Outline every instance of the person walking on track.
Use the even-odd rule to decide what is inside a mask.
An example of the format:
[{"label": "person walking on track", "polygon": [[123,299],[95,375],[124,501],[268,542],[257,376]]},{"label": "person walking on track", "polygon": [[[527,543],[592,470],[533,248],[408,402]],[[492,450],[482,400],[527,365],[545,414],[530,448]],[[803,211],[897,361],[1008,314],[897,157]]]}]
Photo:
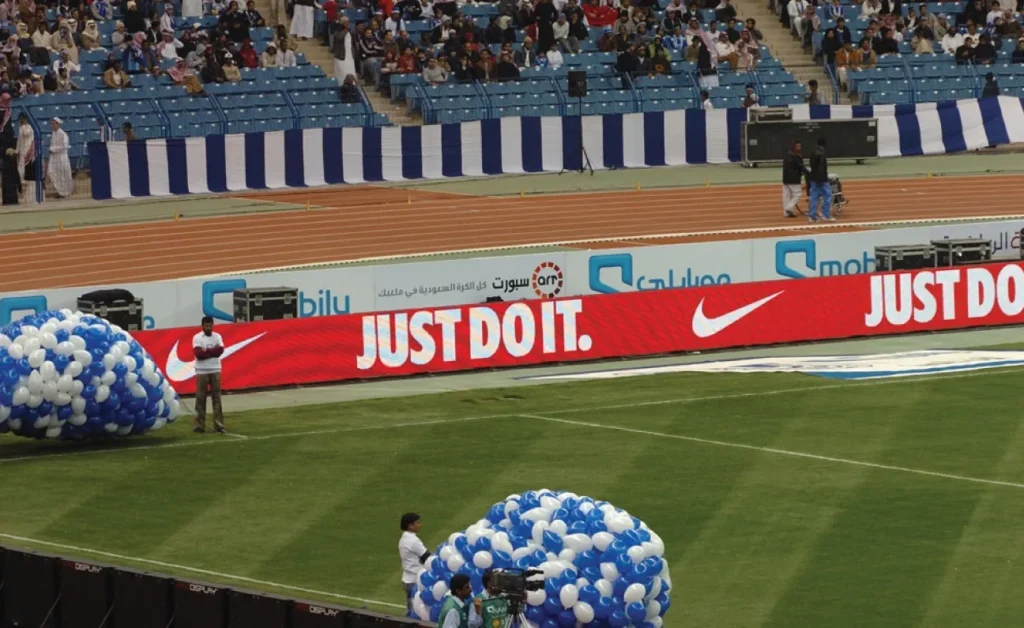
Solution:
[{"label": "person walking on track", "polygon": [[202,331],[194,336],[192,344],[195,357],[196,388],[195,409],[195,423],[194,432],[202,434],[205,430],[207,393],[211,396],[214,415],[214,428],[219,433],[226,433],[222,410],[221,397],[221,368],[220,357],[224,351],[223,338],[213,330],[213,317],[206,316],[202,320]]},{"label": "person walking on track", "polygon": [[802,194],[802,183],[805,176],[809,175],[810,171],[805,165],[801,154],[802,146],[801,141],[793,141],[791,148],[783,167],[783,186],[782,193],[784,217],[795,217],[798,203]]},{"label": "person walking on track", "polygon": [[[836,219],[831,216],[832,196],[832,191],[830,186],[826,153],[826,139],[822,137],[817,140],[815,151],[810,160],[810,172],[808,176],[809,188],[809,207],[808,214],[810,222],[816,222],[820,217],[828,222]],[[821,201],[821,210],[817,207]]]}]

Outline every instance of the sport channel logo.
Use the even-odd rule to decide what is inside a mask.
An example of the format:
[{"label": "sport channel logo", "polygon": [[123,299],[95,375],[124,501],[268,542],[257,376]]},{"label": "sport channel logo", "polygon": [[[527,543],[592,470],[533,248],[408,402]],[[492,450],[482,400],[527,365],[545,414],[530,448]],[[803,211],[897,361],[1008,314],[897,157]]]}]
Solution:
[{"label": "sport channel logo", "polygon": [[[32,315],[49,310],[48,300],[45,295],[25,296],[0,298],[0,326],[6,325],[13,321],[28,315]],[[153,316],[143,316],[143,329],[154,329],[157,325]],[[74,304],[70,309],[75,309]]]},{"label": "sport channel logo", "polygon": [[[594,255],[589,258],[589,287],[591,291],[601,294],[611,294],[633,290],[642,291],[726,284],[732,283],[731,276],[727,273],[717,275],[703,274],[689,267],[676,273],[675,269],[662,269],[658,277],[638,275],[634,282],[634,262],[632,254],[622,253],[618,254]],[[626,287],[616,287],[605,283],[605,278],[615,275],[608,270],[618,270],[617,281]]]},{"label": "sport channel logo", "polygon": [[798,240],[784,240],[776,243],[775,252],[775,273],[782,277],[797,278],[835,276],[874,272],[876,261],[868,251],[863,251],[860,258],[850,258],[845,260],[827,259],[818,260],[816,242],[812,239],[802,239]]},{"label": "sport channel logo", "polygon": [[[301,318],[347,314],[350,310],[350,297],[346,295],[342,297],[343,301],[339,301],[339,296],[332,293],[331,289],[321,289],[316,290],[316,296],[307,296],[303,290],[299,291],[298,313]],[[219,320],[234,321],[233,313],[223,311],[216,306],[215,299],[218,294],[232,294],[236,290],[242,290],[248,288],[246,279],[209,280],[202,285],[202,307],[204,316],[209,316]]]}]

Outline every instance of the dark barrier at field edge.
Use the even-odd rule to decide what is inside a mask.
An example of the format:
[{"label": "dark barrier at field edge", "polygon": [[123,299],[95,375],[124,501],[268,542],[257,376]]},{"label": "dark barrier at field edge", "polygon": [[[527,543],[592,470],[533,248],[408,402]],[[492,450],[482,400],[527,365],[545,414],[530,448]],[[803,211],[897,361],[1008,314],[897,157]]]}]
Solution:
[{"label": "dark barrier at field edge", "polygon": [[332,605],[293,599],[211,583],[179,579],[169,576],[0,546],[0,628],[239,628],[404,628],[427,625],[413,620]]}]

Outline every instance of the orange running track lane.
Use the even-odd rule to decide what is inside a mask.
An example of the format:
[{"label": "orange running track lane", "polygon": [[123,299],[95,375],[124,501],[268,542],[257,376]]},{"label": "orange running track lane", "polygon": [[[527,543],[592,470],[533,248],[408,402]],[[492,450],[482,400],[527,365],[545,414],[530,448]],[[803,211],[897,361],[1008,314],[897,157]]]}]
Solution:
[{"label": "orange running track lane", "polygon": [[[780,185],[767,184],[517,197],[486,197],[368,186],[246,194],[242,198],[315,206],[313,211],[298,210],[36,232],[0,235],[0,249],[6,252],[0,292],[159,280],[308,264],[472,250],[560,244],[606,248],[609,241],[649,244],[774,235],[780,231],[810,227],[804,219],[782,218]],[[1015,203],[1024,196],[1024,176],[981,176],[851,181],[843,185],[849,204],[838,227],[846,230],[884,223],[965,218],[1024,216]],[[828,230],[831,224],[813,228]]]}]

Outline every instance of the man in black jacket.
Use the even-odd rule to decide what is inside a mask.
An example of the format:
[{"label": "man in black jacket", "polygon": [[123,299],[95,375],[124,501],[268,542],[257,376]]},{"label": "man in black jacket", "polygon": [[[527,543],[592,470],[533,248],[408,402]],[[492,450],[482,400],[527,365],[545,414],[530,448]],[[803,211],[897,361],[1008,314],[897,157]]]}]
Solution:
[{"label": "man in black jacket", "polygon": [[[819,215],[823,220],[830,221],[836,220],[831,216],[832,192],[829,180],[827,160],[825,151],[826,141],[823,137],[818,139],[815,151],[810,160],[810,170],[808,174],[809,190],[809,207],[808,214],[810,222],[817,222]],[[819,199],[821,203],[821,209],[819,213]]]},{"label": "man in black jacket", "polygon": [[808,175],[809,171],[805,165],[801,154],[802,148],[801,142],[794,141],[783,165],[783,190],[782,195],[783,201],[784,217],[794,217],[802,192],[802,183],[804,176]]}]

